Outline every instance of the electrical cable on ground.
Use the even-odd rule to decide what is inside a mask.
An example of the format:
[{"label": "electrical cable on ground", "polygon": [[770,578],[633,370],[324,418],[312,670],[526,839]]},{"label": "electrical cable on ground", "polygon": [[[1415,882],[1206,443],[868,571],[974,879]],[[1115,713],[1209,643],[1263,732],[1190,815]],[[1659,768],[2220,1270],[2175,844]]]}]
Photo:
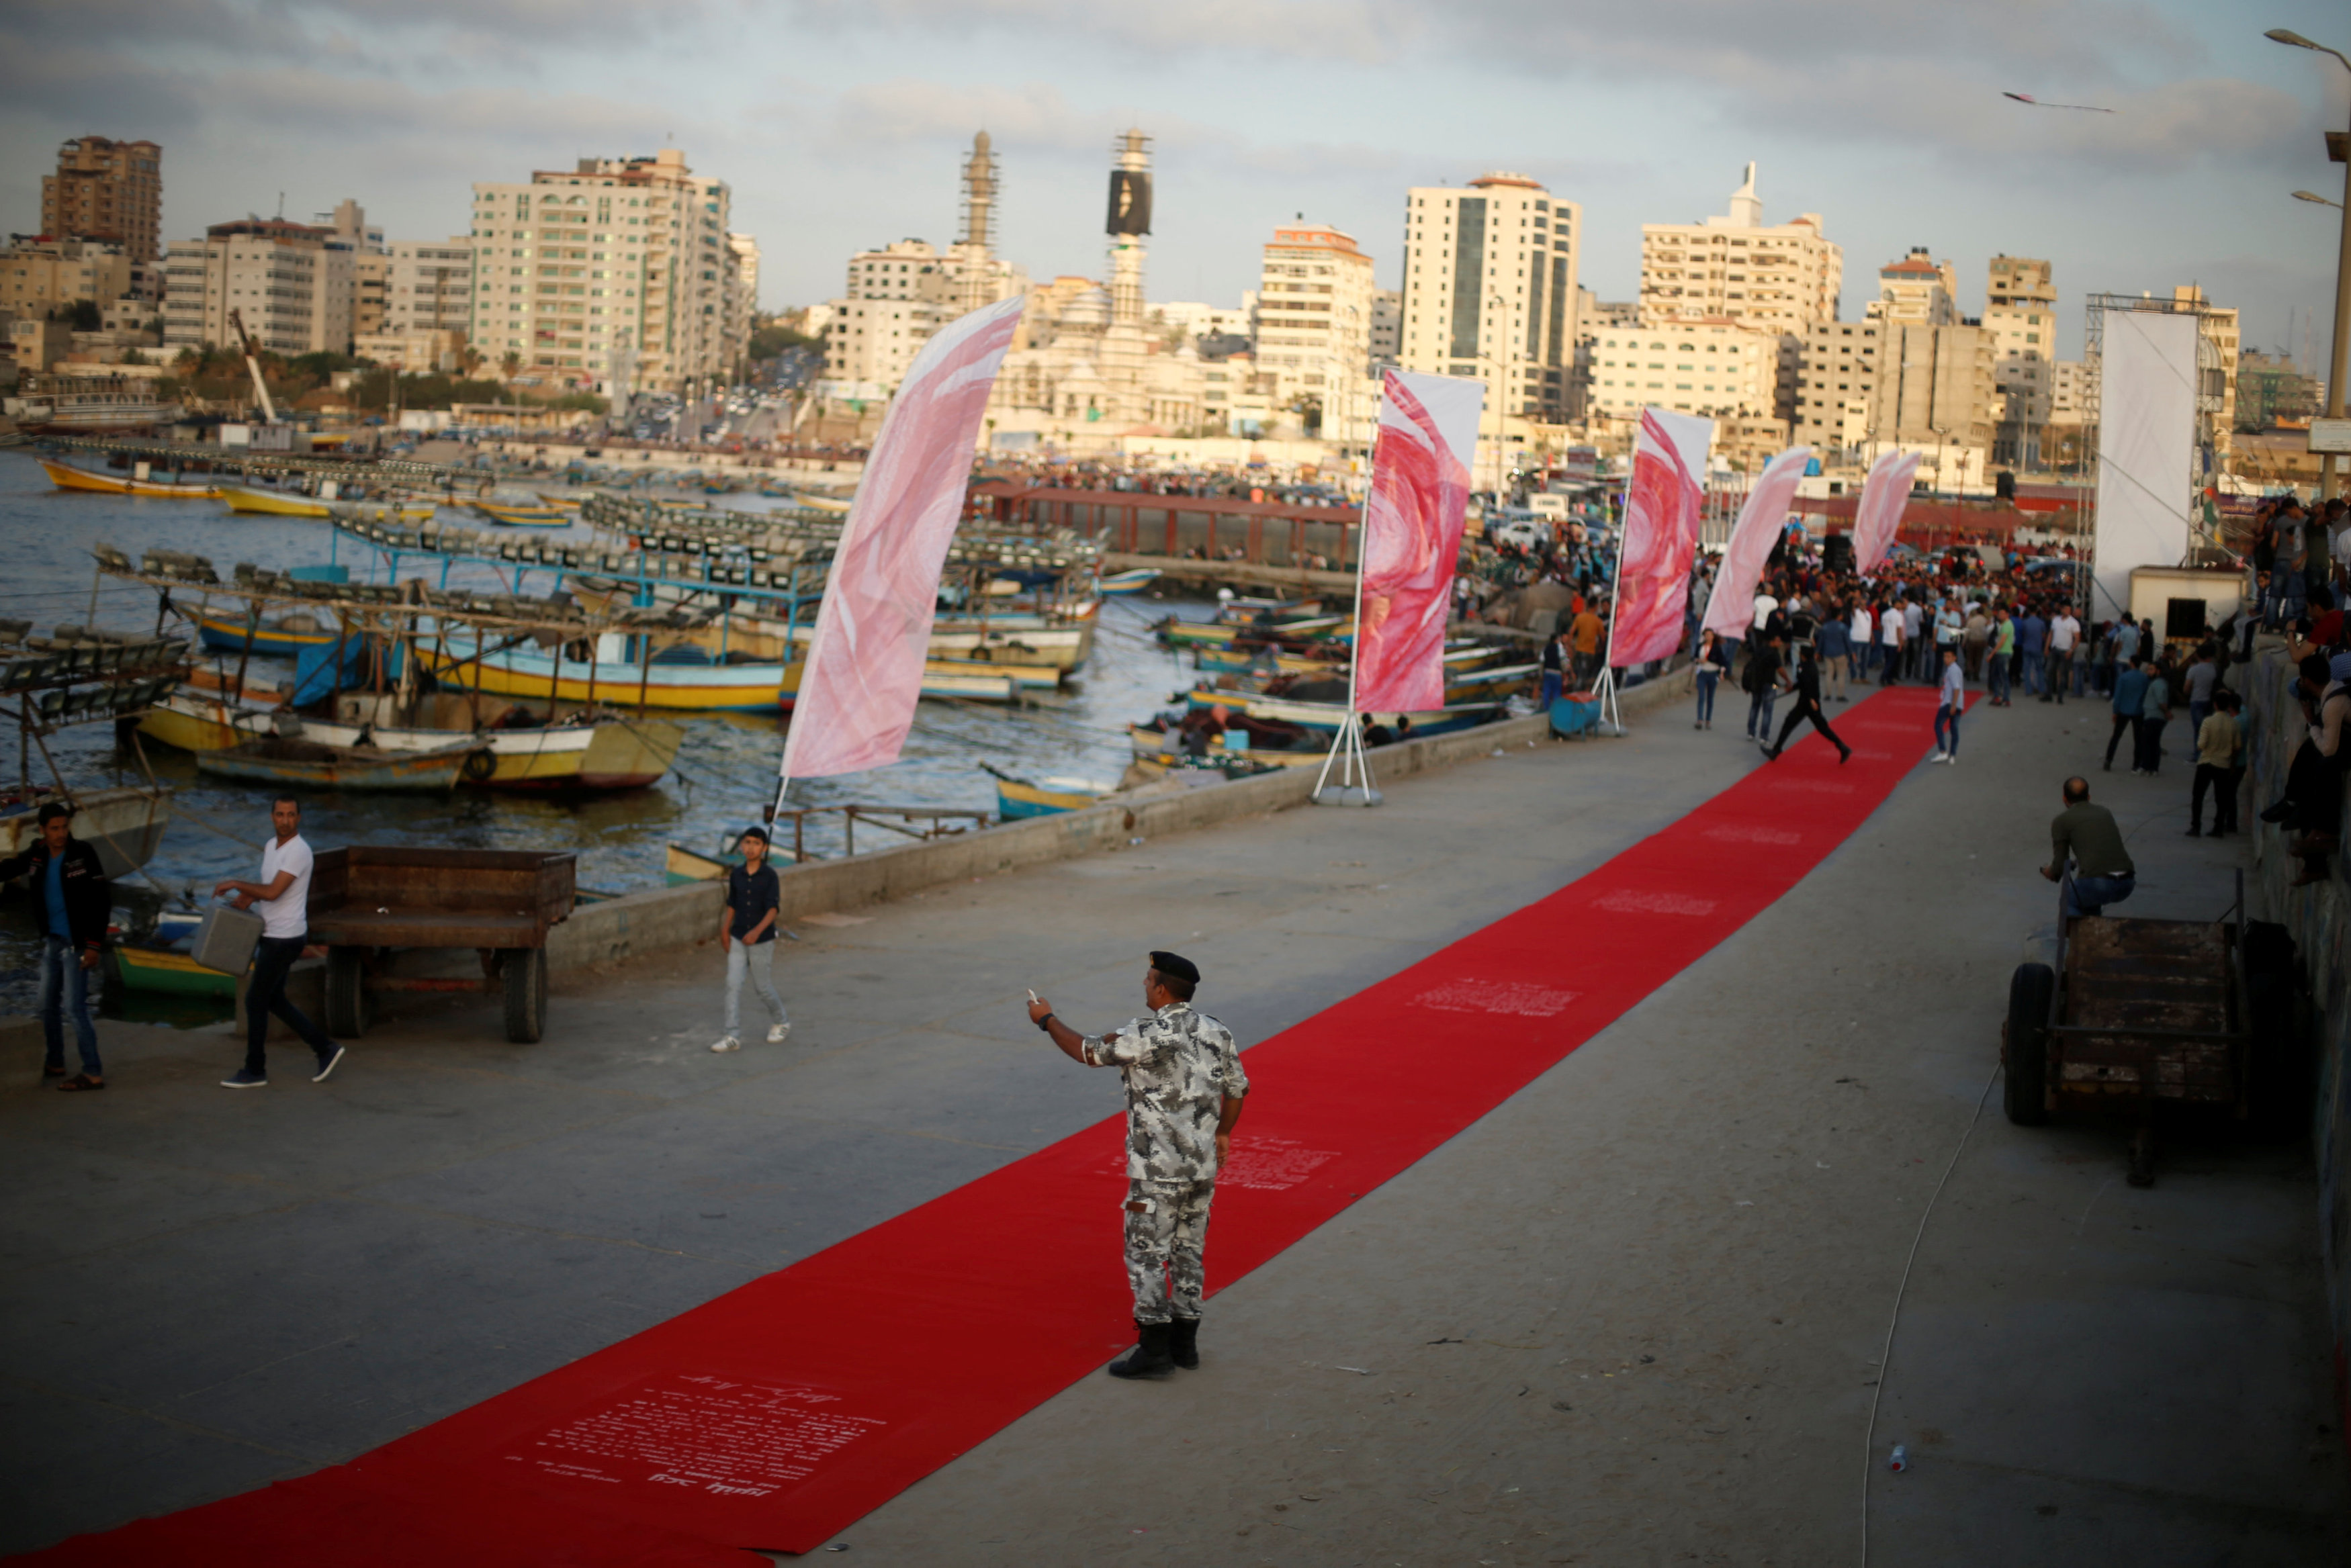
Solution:
[{"label": "electrical cable on ground", "polygon": [[1907,1287],[1929,1219],[1980,1119],[1993,1085],[1999,1081],[2003,1068],[1997,1063],[1979,1098],[1967,1127],[1928,1199],[1917,1227],[1897,1286],[1872,1401],[1865,1443],[1865,1462],[1861,1512],[1861,1565],[1865,1568],[1868,1561],[1868,1521],[1869,1482],[1876,1468],[1875,1432],[1883,1390],[1890,1371],[1891,1352]]}]

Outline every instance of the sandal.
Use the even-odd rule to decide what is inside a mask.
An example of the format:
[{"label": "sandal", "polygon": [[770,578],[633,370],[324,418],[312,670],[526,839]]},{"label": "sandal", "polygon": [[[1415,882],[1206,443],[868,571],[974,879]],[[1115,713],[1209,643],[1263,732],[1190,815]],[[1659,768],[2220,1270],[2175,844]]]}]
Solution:
[{"label": "sandal", "polygon": [[101,1090],[106,1085],[102,1078],[94,1078],[86,1073],[77,1075],[57,1085],[58,1092],[86,1092]]}]

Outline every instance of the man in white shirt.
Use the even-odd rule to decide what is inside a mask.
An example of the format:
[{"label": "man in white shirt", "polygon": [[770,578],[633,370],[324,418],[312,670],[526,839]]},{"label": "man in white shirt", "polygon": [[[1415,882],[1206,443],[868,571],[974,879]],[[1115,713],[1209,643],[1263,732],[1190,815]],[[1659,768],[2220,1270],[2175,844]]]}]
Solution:
[{"label": "man in white shirt", "polygon": [[318,1064],[312,1081],[323,1082],[337,1067],[345,1052],[286,998],[287,976],[307,943],[307,901],[312,876],[313,853],[299,835],[300,807],[294,796],[279,795],[272,801],[273,842],[265,846],[259,881],[224,880],[215,886],[214,896],[233,894],[238,909],[258,909],[265,919],[246,992],[247,1046],[245,1065],[222,1084],[234,1089],[266,1086],[265,1042],[271,1012],[283,1019],[313,1051]]},{"label": "man in white shirt", "polygon": [[2061,607],[2050,623],[2048,632],[2049,673],[2048,689],[2042,695],[2040,700],[2063,704],[2073,672],[2074,651],[2081,635],[2081,624],[2069,607]]},{"label": "man in white shirt", "polygon": [[1904,648],[1908,667],[1907,673],[1922,680],[1928,678],[1921,636],[1925,622],[1925,613],[1918,598],[1906,599],[1902,611],[1904,625]]}]

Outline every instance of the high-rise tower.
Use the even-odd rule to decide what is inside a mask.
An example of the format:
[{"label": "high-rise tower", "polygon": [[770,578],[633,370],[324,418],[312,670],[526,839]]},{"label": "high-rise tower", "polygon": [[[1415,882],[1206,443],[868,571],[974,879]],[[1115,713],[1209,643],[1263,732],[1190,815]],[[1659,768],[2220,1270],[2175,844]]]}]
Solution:
[{"label": "high-rise tower", "polygon": [[1152,192],[1148,138],[1138,129],[1131,129],[1119,136],[1110,181],[1106,232],[1110,237],[1111,285],[1113,325],[1138,326],[1144,317],[1144,268],[1147,248],[1144,241],[1151,233]]}]

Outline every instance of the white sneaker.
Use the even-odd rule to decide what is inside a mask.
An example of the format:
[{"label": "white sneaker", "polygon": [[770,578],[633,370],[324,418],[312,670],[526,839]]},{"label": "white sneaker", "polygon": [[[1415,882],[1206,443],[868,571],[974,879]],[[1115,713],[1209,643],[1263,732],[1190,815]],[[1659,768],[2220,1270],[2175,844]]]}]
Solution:
[{"label": "white sneaker", "polygon": [[741,1042],[737,1037],[730,1034],[715,1043],[709,1049],[714,1053],[725,1053],[737,1051],[741,1048]]},{"label": "white sneaker", "polygon": [[1938,751],[1931,755],[1928,760],[1930,764],[1938,764],[1946,763],[1949,760],[1948,755],[1943,752]]},{"label": "white sneaker", "polygon": [[782,1044],[788,1039],[792,1026],[788,1023],[772,1025],[767,1034],[767,1042],[770,1044]]}]

